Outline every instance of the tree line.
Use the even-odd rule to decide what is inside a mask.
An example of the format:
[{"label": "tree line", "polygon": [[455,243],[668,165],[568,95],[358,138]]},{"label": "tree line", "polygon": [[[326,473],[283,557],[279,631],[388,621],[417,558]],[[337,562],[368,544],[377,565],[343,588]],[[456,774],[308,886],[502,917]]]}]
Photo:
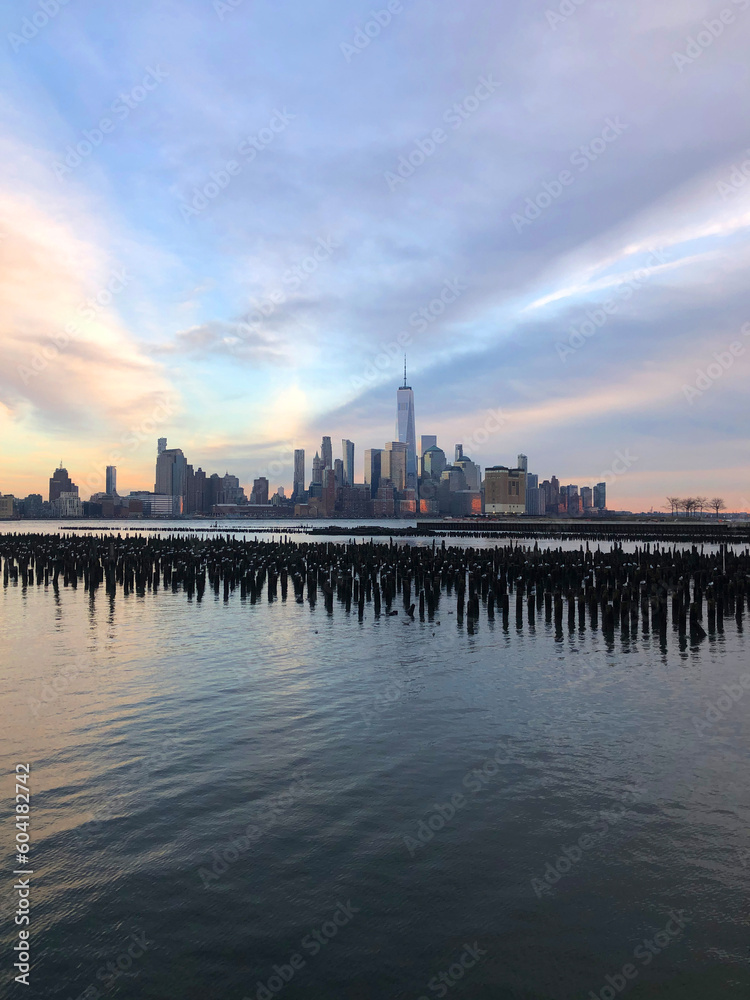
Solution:
[{"label": "tree line", "polygon": [[681,513],[688,515],[695,515],[702,513],[706,510],[714,510],[718,519],[721,511],[726,510],[726,502],[720,497],[710,498],[699,496],[682,498],[676,497],[667,497],[667,503],[671,510],[671,513],[675,516]]}]

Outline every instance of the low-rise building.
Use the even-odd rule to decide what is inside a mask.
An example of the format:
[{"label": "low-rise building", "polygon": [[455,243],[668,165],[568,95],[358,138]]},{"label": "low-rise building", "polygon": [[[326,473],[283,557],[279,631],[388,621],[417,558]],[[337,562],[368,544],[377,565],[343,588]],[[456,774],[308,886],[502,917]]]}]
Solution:
[{"label": "low-rise building", "polygon": [[526,472],[521,469],[513,469],[503,466],[494,466],[486,469],[484,482],[485,498],[485,512],[492,514],[523,514],[525,510],[526,488]]},{"label": "low-rise building", "polygon": [[56,516],[63,518],[79,518],[83,517],[83,505],[79,497],[77,492],[62,492],[53,503],[53,508]]}]

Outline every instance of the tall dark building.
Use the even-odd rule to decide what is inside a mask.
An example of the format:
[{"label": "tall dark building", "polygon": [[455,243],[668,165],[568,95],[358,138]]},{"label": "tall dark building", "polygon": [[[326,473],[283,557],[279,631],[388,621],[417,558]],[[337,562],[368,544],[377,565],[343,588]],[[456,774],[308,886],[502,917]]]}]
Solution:
[{"label": "tall dark building", "polygon": [[199,513],[211,513],[211,506],[209,491],[209,484],[205,472],[200,468],[194,471],[193,482],[194,504],[194,512]]},{"label": "tall dark building", "polygon": [[597,483],[593,488],[593,507],[601,510],[606,509],[606,482]]},{"label": "tall dark building", "polygon": [[371,497],[376,497],[379,489],[381,477],[381,462],[383,449],[367,449],[365,453],[364,482],[370,487],[371,493]]},{"label": "tall dark building", "polygon": [[334,459],[334,477],[337,490],[343,488],[345,481],[345,470],[344,461],[341,459]]},{"label": "tall dark building", "polygon": [[260,477],[254,480],[251,495],[251,503],[267,505],[269,501],[269,480],[265,477]]},{"label": "tall dark building", "polygon": [[324,471],[323,475],[324,479],[322,492],[323,512],[324,516],[332,516],[335,510],[336,492],[335,472],[331,469]]},{"label": "tall dark building", "polygon": [[321,457],[323,469],[333,469],[332,445],[330,436],[325,436],[322,438],[321,453]]},{"label": "tall dark building", "polygon": [[347,439],[342,439],[343,464],[344,484],[350,486],[354,484],[354,443]]},{"label": "tall dark building", "polygon": [[73,493],[78,494],[78,488],[69,477],[67,470],[61,465],[54,472],[49,481],[49,502],[51,503],[58,499],[62,493]]},{"label": "tall dark building", "polygon": [[304,449],[295,449],[294,454],[293,494],[293,498],[303,497],[305,491],[305,453]]},{"label": "tall dark building", "polygon": [[223,480],[217,473],[213,473],[207,481],[207,498],[210,510],[216,504],[220,503],[223,489]]},{"label": "tall dark building", "polygon": [[187,462],[181,449],[170,449],[163,447],[166,443],[166,439],[159,439],[156,466],[154,493],[161,495],[171,495],[174,499],[174,514],[181,514],[186,503],[187,487]]},{"label": "tall dark building", "polygon": [[105,491],[109,496],[113,496],[117,493],[116,478],[117,470],[115,466],[107,466],[105,479],[106,479]]}]

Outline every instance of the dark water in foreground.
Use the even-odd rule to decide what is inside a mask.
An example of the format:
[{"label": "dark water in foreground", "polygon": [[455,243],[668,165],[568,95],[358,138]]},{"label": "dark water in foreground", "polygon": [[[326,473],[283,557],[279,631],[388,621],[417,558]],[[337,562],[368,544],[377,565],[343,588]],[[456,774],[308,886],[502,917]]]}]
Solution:
[{"label": "dark water in foreground", "polygon": [[[4,722],[0,742],[7,776],[19,761],[32,764],[32,989],[10,982],[9,995],[61,998],[388,998],[451,997],[538,1000],[747,997],[750,984],[749,693],[738,680],[749,671],[747,636],[728,618],[723,632],[682,653],[670,632],[665,655],[657,637],[641,634],[608,647],[601,633],[573,632],[559,641],[541,617],[533,630],[481,619],[473,636],[444,607],[439,625],[353,614],[293,603],[187,602],[183,594],[99,595],[12,586],[0,592],[0,692]],[[4,918],[3,984],[8,980],[16,929]],[[12,858],[4,849],[3,918],[11,914]],[[3,843],[11,845],[10,778],[4,779]]]}]

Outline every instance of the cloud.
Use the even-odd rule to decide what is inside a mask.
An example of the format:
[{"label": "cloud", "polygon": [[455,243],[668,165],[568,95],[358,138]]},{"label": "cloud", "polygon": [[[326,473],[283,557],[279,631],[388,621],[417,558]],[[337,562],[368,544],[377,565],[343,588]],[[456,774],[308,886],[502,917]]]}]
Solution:
[{"label": "cloud", "polygon": [[214,321],[178,332],[171,342],[157,345],[152,349],[155,355],[170,355],[197,360],[218,356],[226,356],[254,366],[288,366],[291,362],[289,346],[278,338],[239,322],[228,322]]}]

